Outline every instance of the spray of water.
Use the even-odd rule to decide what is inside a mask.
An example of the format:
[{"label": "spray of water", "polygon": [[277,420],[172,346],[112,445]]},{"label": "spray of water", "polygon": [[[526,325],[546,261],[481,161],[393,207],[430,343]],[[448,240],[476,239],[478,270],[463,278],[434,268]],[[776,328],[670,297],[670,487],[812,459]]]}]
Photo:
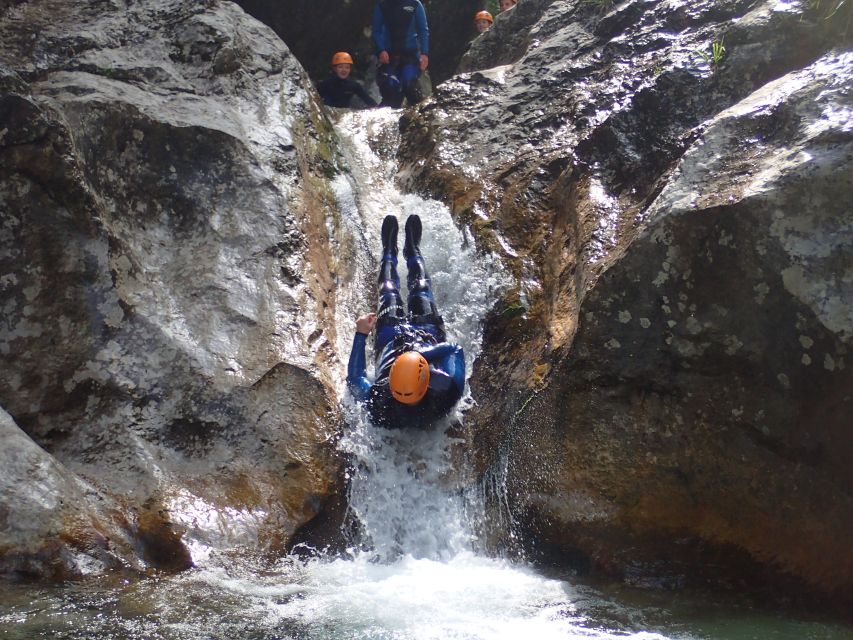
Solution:
[{"label": "spray of water", "polygon": [[[349,415],[349,430],[340,445],[353,462],[349,505],[353,516],[359,521],[369,551],[375,559],[390,561],[407,555],[413,558],[447,560],[474,548],[475,537],[467,521],[472,512],[481,512],[481,505],[471,504],[471,494],[459,485],[459,472],[451,468],[450,453],[451,440],[445,432],[451,423],[462,419],[462,413],[472,400],[464,398],[454,414],[428,431],[405,430],[391,431],[372,427],[362,408],[350,402],[341,379],[340,393]],[[448,209],[438,202],[400,193],[393,185],[394,159],[372,151],[395,145],[396,115],[387,111],[347,115],[337,127],[353,174],[340,177],[335,183],[338,202],[342,215],[361,231],[365,252],[374,257],[380,248],[379,228],[385,215],[396,215],[402,229],[408,215],[419,214],[424,228],[421,248],[432,280],[437,306],[445,321],[449,340],[462,344],[466,354],[466,364],[469,374],[480,345],[482,319],[506,282],[497,262],[488,256],[478,255],[471,241],[454,224]],[[356,310],[341,304],[342,313],[352,316],[339,318],[339,325],[351,325],[355,316],[371,309],[375,296],[371,295]],[[340,353],[347,354],[352,332],[341,331]],[[363,275],[369,285],[377,278],[375,269]]]}]

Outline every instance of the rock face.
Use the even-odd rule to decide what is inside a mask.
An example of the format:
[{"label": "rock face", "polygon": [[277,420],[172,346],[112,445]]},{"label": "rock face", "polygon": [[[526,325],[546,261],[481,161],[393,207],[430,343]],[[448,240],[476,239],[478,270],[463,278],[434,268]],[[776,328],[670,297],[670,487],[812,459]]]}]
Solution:
[{"label": "rock face", "polygon": [[[24,433],[4,418],[3,427],[22,455],[9,455],[3,472],[22,480],[11,495],[3,492],[2,569],[45,573],[40,567],[52,563],[51,575],[76,575],[86,569],[78,553],[89,553],[93,564],[185,568],[201,550],[246,544],[269,550],[284,548],[297,528],[312,518],[338,487],[339,465],[331,440],[337,422],[328,342],[334,339],[334,265],[329,264],[327,223],[334,215],[325,180],[331,155],[326,121],[314,102],[304,72],[277,37],[230,2],[32,0],[4,11],[0,25],[0,258],[0,403]],[[9,527],[9,512],[28,500],[46,507],[29,529]]]},{"label": "rock face", "polygon": [[114,565],[114,557],[108,550],[109,542],[99,530],[102,526],[87,503],[86,494],[89,490],[80,479],[66,469],[22,432],[7,413],[0,409],[0,435],[3,443],[0,458],[4,472],[0,480],[0,567],[4,573],[64,577],[70,568],[81,573],[94,564],[100,567]]},{"label": "rock face", "polygon": [[[853,227],[849,202],[853,194],[849,6],[833,13],[757,0],[725,2],[626,1],[599,10],[591,3],[550,0],[524,0],[472,44],[461,65],[467,72],[442,85],[432,99],[403,118],[403,178],[411,188],[442,197],[485,247],[503,253],[519,284],[494,312],[472,384],[477,402],[467,424],[484,474],[505,468],[507,499],[530,552],[555,563],[670,584],[700,581],[792,584],[848,601],[853,590],[853,554],[845,541],[853,523],[853,475],[845,461],[853,450],[849,421],[853,378],[847,362],[853,324]],[[726,51],[713,59],[714,41]]]}]

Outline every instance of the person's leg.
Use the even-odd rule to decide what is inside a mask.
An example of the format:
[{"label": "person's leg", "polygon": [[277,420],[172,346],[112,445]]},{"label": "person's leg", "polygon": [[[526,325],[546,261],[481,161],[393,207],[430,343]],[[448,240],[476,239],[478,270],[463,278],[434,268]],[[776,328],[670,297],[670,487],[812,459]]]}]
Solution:
[{"label": "person's leg", "polygon": [[378,281],[379,285],[379,297],[377,311],[377,320],[375,328],[375,353],[378,357],[385,345],[394,337],[394,326],[406,319],[400,292],[400,281],[397,269],[397,237],[398,225],[395,217],[390,215],[384,219],[382,229],[382,258],[380,264]]},{"label": "person's leg", "polygon": [[421,73],[418,64],[407,61],[400,66],[399,77],[402,85],[402,89],[409,105],[414,105],[421,101],[423,98],[417,86],[417,81]]},{"label": "person's leg", "polygon": [[390,64],[383,65],[378,69],[377,76],[377,81],[382,99],[380,106],[388,106],[394,108],[400,108],[403,98],[403,86],[399,76],[400,70],[393,60]]},{"label": "person's leg", "polygon": [[418,326],[429,332],[441,343],[446,339],[443,322],[438,312],[432,290],[432,283],[425,266],[425,262],[421,254],[419,245],[422,233],[422,225],[419,216],[413,214],[408,217],[405,228],[405,235],[404,256],[407,262],[408,312],[413,325]]}]

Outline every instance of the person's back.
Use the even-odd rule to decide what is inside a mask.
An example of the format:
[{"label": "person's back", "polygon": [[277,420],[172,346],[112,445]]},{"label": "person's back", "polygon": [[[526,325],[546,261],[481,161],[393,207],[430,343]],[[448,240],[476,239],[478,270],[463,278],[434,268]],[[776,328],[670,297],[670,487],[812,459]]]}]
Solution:
[{"label": "person's back", "polygon": [[[367,406],[374,424],[389,427],[401,426],[420,428],[427,426],[449,413],[463,395],[464,389],[464,353],[461,346],[446,342],[437,342],[434,336],[409,324],[397,325],[395,338],[380,352],[376,366],[376,378],[371,387],[367,400]],[[396,400],[392,391],[390,373],[394,363],[402,354],[415,352],[425,359],[429,367],[429,379],[427,391],[417,404],[408,404]]]}]

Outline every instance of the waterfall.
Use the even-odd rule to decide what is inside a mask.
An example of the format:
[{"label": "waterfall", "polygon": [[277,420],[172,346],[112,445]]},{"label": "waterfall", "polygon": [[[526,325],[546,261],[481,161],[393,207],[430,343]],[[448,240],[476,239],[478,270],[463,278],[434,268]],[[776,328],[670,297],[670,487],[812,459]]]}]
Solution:
[{"label": "waterfall", "polygon": [[[464,409],[472,402],[469,395],[462,399],[455,413],[428,430],[385,430],[371,425],[363,408],[351,402],[341,376],[338,388],[348,416],[348,429],[340,445],[354,463],[350,483],[350,508],[375,558],[387,561],[406,555],[416,558],[447,559],[465,551],[473,551],[476,542],[469,518],[483,512],[476,493],[460,486],[460,475],[465,471],[451,468],[451,439],[446,433],[453,421],[461,421]],[[482,319],[507,281],[497,260],[477,254],[471,240],[455,226],[448,209],[439,202],[402,194],[394,187],[397,114],[389,110],[347,113],[337,125],[350,173],[335,181],[338,205],[352,232],[358,232],[367,256],[378,256],[380,245],[379,229],[386,214],[396,215],[402,230],[407,215],[419,214],[424,227],[421,247],[432,282],[437,306],[444,319],[449,340],[463,346],[469,376],[480,345]],[[345,358],[349,351],[355,316],[372,310],[376,297],[372,292],[360,301],[348,299],[356,307],[341,305],[338,352]],[[358,274],[365,284],[356,289],[371,291],[376,276],[375,266],[370,272]],[[401,279],[405,284],[405,267],[401,265]]]},{"label": "waterfall", "polygon": [[[354,402],[346,390],[343,362],[337,387],[347,418],[346,431],[339,445],[351,461],[349,507],[362,535],[343,557],[319,557],[297,567],[299,594],[276,607],[276,614],[300,638],[486,639],[612,637],[608,632],[585,628],[574,603],[580,595],[565,581],[544,578],[528,568],[483,555],[475,531],[484,514],[484,492],[466,481],[466,470],[453,467],[451,456],[455,442],[451,428],[473,401],[467,394],[452,415],[426,430],[390,430],[372,426],[362,405]],[[374,310],[381,223],[385,215],[396,215],[402,229],[407,215],[418,214],[423,222],[422,250],[432,281],[437,306],[446,323],[448,340],[463,345],[469,376],[480,347],[483,318],[508,281],[495,258],[476,253],[472,241],[456,227],[447,208],[440,203],[400,192],[394,187],[397,113],[384,110],[345,114],[336,125],[349,174],[339,176],[334,185],[343,228],[361,244],[353,290],[341,292],[338,314],[338,351],[343,358],[349,354],[356,316]],[[656,634],[642,633],[634,637],[661,638]]]}]

